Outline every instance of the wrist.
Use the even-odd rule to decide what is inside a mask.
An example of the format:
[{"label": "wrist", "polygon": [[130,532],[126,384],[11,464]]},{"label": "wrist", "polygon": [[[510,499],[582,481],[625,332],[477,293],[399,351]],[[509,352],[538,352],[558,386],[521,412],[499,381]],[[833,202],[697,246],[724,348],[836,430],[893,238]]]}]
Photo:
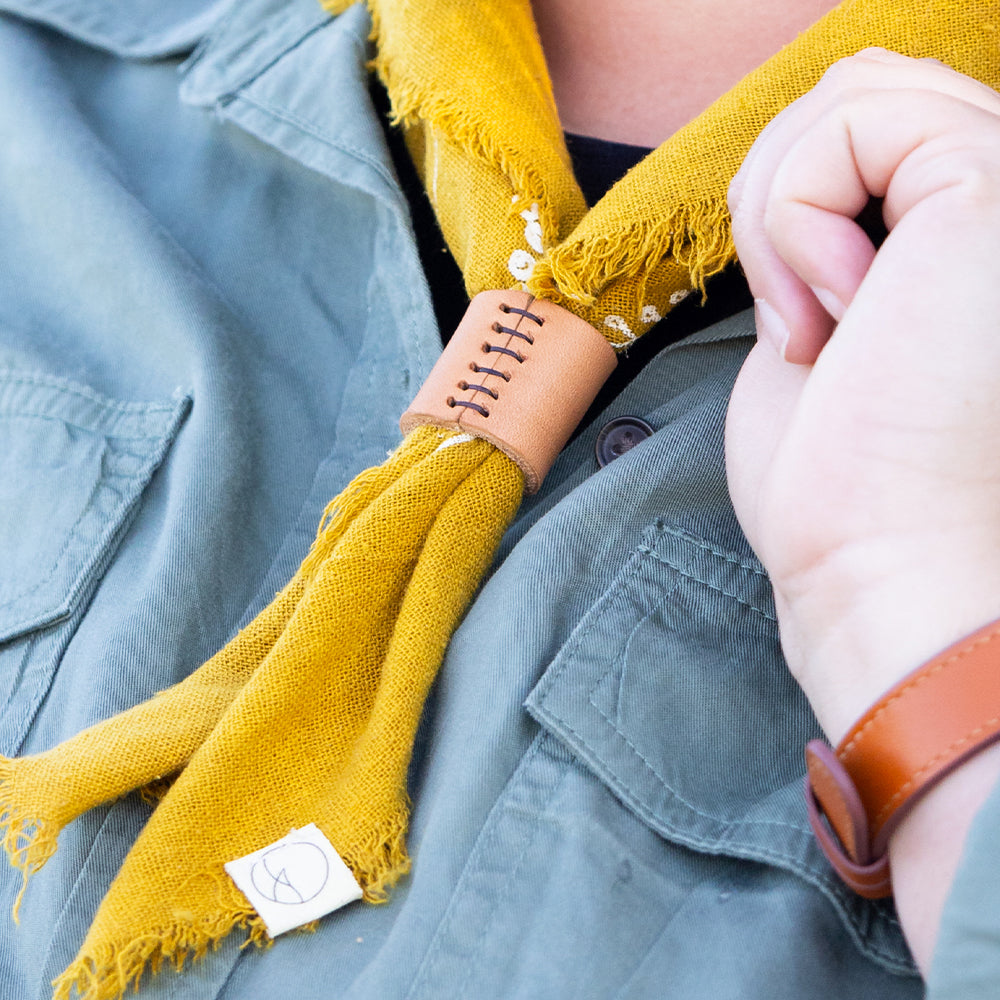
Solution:
[{"label": "wrist", "polygon": [[[836,745],[859,717],[900,679],[946,647],[1000,616],[1000,560],[985,559],[996,547],[947,545],[945,553],[936,553],[930,545],[902,547],[898,540],[885,544],[892,558],[880,559],[879,546],[871,543],[856,553],[844,553],[788,583],[774,586],[782,644],[792,674],[800,684],[830,742]],[[920,557],[901,561],[899,553],[908,549]]]},{"label": "wrist", "polygon": [[995,744],[966,761],[930,791],[905,818],[892,836],[889,847],[895,905],[915,960],[925,977],[929,970],[937,939],[942,912],[962,856],[968,832],[979,810],[988,798],[1000,777],[1000,744]]}]

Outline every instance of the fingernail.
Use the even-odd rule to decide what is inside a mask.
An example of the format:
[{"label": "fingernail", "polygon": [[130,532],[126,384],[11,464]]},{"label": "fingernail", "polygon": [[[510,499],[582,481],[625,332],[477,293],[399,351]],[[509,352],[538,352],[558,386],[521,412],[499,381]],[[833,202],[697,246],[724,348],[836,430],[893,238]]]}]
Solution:
[{"label": "fingernail", "polygon": [[846,307],[839,297],[827,289],[810,285],[811,290],[820,303],[833,319],[834,318],[839,323],[846,311]]},{"label": "fingernail", "polygon": [[759,298],[755,300],[755,319],[758,338],[767,342],[773,347],[780,357],[784,358],[787,344],[791,333],[784,321],[775,309],[764,299]]}]

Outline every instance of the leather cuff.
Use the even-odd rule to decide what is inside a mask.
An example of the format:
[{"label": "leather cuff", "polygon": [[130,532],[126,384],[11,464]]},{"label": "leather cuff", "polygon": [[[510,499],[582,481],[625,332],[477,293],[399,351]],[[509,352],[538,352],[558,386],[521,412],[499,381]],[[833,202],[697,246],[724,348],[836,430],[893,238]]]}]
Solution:
[{"label": "leather cuff", "polygon": [[472,301],[463,319],[399,424],[404,434],[422,424],[455,429],[488,440],[514,460],[525,474],[525,491],[533,494],[617,363],[613,347],[592,326],[561,307],[518,290],[480,292]]},{"label": "leather cuff", "polygon": [[810,822],[819,844],[844,882],[865,898],[878,898],[892,894],[887,849],[891,834],[915,803],[960,763],[1000,738],[1000,622],[994,622],[950,647],[895,685],[854,725],[834,751],[824,741],[814,740],[806,746],[806,798]]}]

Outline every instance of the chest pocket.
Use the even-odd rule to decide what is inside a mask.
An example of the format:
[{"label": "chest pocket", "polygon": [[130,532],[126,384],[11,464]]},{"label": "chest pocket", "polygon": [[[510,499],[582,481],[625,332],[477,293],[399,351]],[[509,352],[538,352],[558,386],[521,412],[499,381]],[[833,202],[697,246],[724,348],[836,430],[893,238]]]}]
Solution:
[{"label": "chest pocket", "polygon": [[815,844],[806,819],[802,793],[802,746],[819,732],[809,706],[782,661],[771,589],[762,568],[749,550],[733,552],[670,524],[657,522],[648,531],[617,579],[577,626],[530,697],[528,707],[537,720],[558,736],[636,815],[665,838],[698,851],[748,859],[783,868],[813,884],[831,900],[858,946],[871,958],[898,973],[911,970],[910,961],[891,907],[856,898],[837,881]]},{"label": "chest pocket", "polygon": [[160,462],[188,409],[190,400],[181,396],[166,404],[115,402],[77,384],[46,375],[0,371],[0,670],[0,752],[10,754],[19,749],[78,619],[136,508],[137,500]]}]

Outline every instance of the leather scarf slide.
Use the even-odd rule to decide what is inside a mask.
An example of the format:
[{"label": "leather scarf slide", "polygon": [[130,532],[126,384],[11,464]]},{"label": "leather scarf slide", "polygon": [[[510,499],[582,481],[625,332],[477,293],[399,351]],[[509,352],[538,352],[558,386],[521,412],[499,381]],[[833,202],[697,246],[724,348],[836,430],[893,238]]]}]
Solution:
[{"label": "leather scarf slide", "polygon": [[[37,756],[0,761],[3,846],[26,882],[54,854],[59,829],[87,810],[136,789],[158,803],[98,909],[77,957],[53,985],[57,997],[113,998],[167,962],[180,968],[237,929],[257,945],[271,940],[271,928],[223,867],[306,828],[319,830],[343,859],[365,900],[380,903],[408,868],[406,776],[418,719],[446,646],[520,502],[526,479],[521,466],[488,441],[433,424],[414,427],[384,464],[361,473],[329,506],[302,566],[269,606],[185,681]],[[725,199],[728,183],[758,133],[778,111],[812,87],[832,62],[871,44],[938,59],[997,87],[1000,4],[959,0],[858,0],[843,3],[646,158],[589,211],[573,178],[528,0],[370,0],[378,69],[470,296],[485,290],[515,290],[519,302],[569,310],[621,350],[735,257]],[[330,0],[331,14],[350,5]]]}]

